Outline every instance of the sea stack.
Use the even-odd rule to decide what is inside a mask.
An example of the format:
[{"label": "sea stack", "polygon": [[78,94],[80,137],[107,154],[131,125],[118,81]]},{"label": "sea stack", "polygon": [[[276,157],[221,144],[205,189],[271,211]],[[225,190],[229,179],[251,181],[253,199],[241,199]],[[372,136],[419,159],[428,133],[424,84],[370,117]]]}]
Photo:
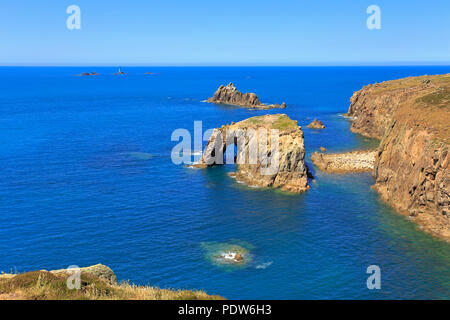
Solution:
[{"label": "sea stack", "polygon": [[310,123],[307,127],[307,128],[318,129],[324,129],[325,127],[322,121],[315,119],[314,118],[313,122]]},{"label": "sea stack", "polygon": [[278,188],[285,191],[297,193],[303,192],[309,188],[307,178],[307,168],[305,164],[305,157],[304,134],[296,122],[284,114],[276,114],[253,117],[236,123],[227,125],[214,129],[197,167],[205,168],[210,166],[223,164],[227,147],[236,145],[236,172],[229,175],[250,186]]},{"label": "sea stack", "polygon": [[376,181],[374,187],[385,201],[389,203],[401,213],[409,216],[425,230],[450,242],[450,176],[448,168],[450,159],[449,152],[450,126],[450,74],[412,77],[369,85],[353,94],[347,115],[352,119],[351,131],[381,140],[380,145],[376,153],[373,173]]},{"label": "sea stack", "polygon": [[207,102],[219,104],[226,104],[258,109],[286,108],[286,105],[284,102],[280,105],[281,104],[265,104],[261,103],[258,97],[255,93],[242,93],[235,87],[233,83],[230,83],[226,86],[221,85],[217,90],[213,96],[207,100]]}]

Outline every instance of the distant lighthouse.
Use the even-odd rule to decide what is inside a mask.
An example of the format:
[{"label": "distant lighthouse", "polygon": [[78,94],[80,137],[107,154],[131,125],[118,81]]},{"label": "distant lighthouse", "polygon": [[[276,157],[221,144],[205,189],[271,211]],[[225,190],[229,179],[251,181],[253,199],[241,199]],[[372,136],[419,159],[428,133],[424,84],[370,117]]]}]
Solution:
[{"label": "distant lighthouse", "polygon": [[121,68],[119,65],[119,69],[117,73],[114,74],[117,75],[122,75],[126,73],[122,72]]}]

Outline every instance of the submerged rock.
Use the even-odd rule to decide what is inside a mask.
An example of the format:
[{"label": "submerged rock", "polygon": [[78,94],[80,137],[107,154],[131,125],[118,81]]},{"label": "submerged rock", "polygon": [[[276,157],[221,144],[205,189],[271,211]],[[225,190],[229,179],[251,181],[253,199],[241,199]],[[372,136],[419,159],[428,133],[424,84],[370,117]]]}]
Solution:
[{"label": "submerged rock", "polygon": [[205,256],[208,261],[215,265],[228,268],[238,268],[247,267],[253,259],[253,255],[249,252],[252,250],[253,246],[247,243],[237,240],[233,240],[235,241],[222,243],[218,242],[203,242],[201,245],[205,252]]},{"label": "submerged rock", "polygon": [[[117,283],[117,279],[116,276],[112,270],[108,267],[102,264],[98,264],[92,266],[80,268],[81,273],[87,273],[91,274],[108,282],[108,283],[115,284]],[[60,274],[62,273],[66,274],[68,273],[68,269],[57,269],[59,270],[54,270],[49,272],[56,274]]]},{"label": "submerged rock", "polygon": [[286,104],[283,102],[281,105],[277,104],[272,104],[268,105],[260,102],[258,96],[254,93],[242,93],[236,89],[232,82],[225,86],[220,86],[213,96],[206,101],[212,103],[236,105],[251,108],[262,109],[281,108],[285,108]]},{"label": "submerged rock", "polygon": [[226,152],[228,146],[236,146],[236,153],[235,162],[238,170],[232,175],[237,181],[241,181],[250,186],[270,187],[297,193],[305,191],[309,188],[307,181],[307,168],[304,161],[305,157],[304,134],[296,122],[284,114],[275,114],[249,118],[240,122],[214,129],[197,167],[205,168],[211,166],[224,164],[224,154],[227,161]]}]

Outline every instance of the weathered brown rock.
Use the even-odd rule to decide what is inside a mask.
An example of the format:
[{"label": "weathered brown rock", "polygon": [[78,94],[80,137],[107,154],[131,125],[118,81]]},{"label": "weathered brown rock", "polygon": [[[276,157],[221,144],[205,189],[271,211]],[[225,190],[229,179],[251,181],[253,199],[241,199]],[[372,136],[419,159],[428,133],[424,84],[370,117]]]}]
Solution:
[{"label": "weathered brown rock", "polygon": [[320,170],[325,171],[332,173],[339,173],[362,172],[372,172],[374,168],[375,158],[377,151],[369,150],[367,151],[356,151],[345,153],[326,154],[317,152],[314,152],[311,157],[311,160]]},{"label": "weathered brown rock", "polygon": [[237,158],[236,156],[237,170],[232,176],[239,181],[245,182],[247,185],[254,186],[279,188],[291,192],[303,192],[309,188],[307,181],[307,168],[304,161],[305,155],[304,138],[303,133],[297,122],[292,120],[284,114],[277,114],[253,117],[234,124],[215,129],[212,134],[197,166],[204,167],[223,164],[224,155],[228,146],[236,145]]},{"label": "weathered brown rock", "polygon": [[353,119],[351,130],[366,136],[381,139],[375,162],[374,174],[376,181],[374,187],[384,199],[400,212],[409,216],[426,230],[450,242],[450,178],[448,168],[449,160],[450,74],[445,75],[414,77],[380,83],[367,86],[353,95],[348,114]]},{"label": "weathered brown rock", "polygon": [[262,109],[281,108],[285,108],[286,104],[283,102],[281,105],[277,104],[272,104],[268,105],[260,102],[258,96],[254,93],[242,93],[236,89],[232,82],[225,86],[220,86],[215,93],[214,96],[208,99],[207,102],[213,103],[234,105],[251,108]]},{"label": "weathered brown rock", "polygon": [[307,127],[307,128],[318,129],[324,129],[325,127],[322,121],[315,119],[314,118],[313,122],[310,123]]},{"label": "weathered brown rock", "polygon": [[320,148],[320,151],[324,152],[328,150],[324,147],[322,145]]},{"label": "weathered brown rock", "polygon": [[[108,267],[102,264],[98,264],[92,266],[80,268],[81,273],[87,273],[91,274],[108,282],[112,284],[116,284],[117,280],[116,276],[112,270]],[[65,269],[60,269],[51,271],[50,272],[55,274],[62,273],[67,274],[69,270]]]},{"label": "weathered brown rock", "polygon": [[80,75],[83,76],[94,76],[98,75],[98,73],[94,71],[95,72],[90,73],[88,72],[84,72]]}]

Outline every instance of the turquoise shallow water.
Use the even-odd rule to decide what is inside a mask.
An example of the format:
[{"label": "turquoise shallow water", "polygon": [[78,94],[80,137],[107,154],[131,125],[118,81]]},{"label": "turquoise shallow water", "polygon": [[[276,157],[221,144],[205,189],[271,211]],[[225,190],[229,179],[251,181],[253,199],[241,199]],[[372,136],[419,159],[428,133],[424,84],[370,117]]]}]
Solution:
[{"label": "turquoise shallow water", "polygon": [[[300,195],[290,195],[278,191],[254,189],[238,184],[226,175],[233,166],[196,170],[172,164],[170,154],[175,144],[170,138],[174,129],[183,128],[193,131],[194,120],[202,120],[204,130],[265,113],[277,113],[281,110],[257,111],[202,103],[219,85],[233,81],[241,91],[256,91],[263,102],[286,102],[289,106],[283,111],[304,126],[317,116],[328,127],[320,132],[304,129],[308,156],[322,145],[331,151],[373,147],[377,142],[351,133],[348,121],[339,115],[348,109],[350,95],[365,84],[408,76],[450,72],[450,67],[340,67],[262,68],[123,68],[129,75],[118,77],[112,75],[116,68],[81,68],[0,68],[0,270],[58,269],[73,265],[85,266],[100,263],[110,266],[121,280],[173,288],[194,288],[236,299],[321,299],[450,298],[450,245],[425,234],[415,225],[383,203],[372,189],[373,179],[369,174],[332,175],[315,171],[316,181],[308,192]],[[214,250],[232,244],[246,248],[252,259],[245,267],[235,268],[216,264],[209,258]],[[381,267],[382,289],[374,292],[366,288],[366,267],[374,264]],[[100,77],[76,77],[82,71],[98,71]],[[156,75],[145,75],[148,70]]]}]

